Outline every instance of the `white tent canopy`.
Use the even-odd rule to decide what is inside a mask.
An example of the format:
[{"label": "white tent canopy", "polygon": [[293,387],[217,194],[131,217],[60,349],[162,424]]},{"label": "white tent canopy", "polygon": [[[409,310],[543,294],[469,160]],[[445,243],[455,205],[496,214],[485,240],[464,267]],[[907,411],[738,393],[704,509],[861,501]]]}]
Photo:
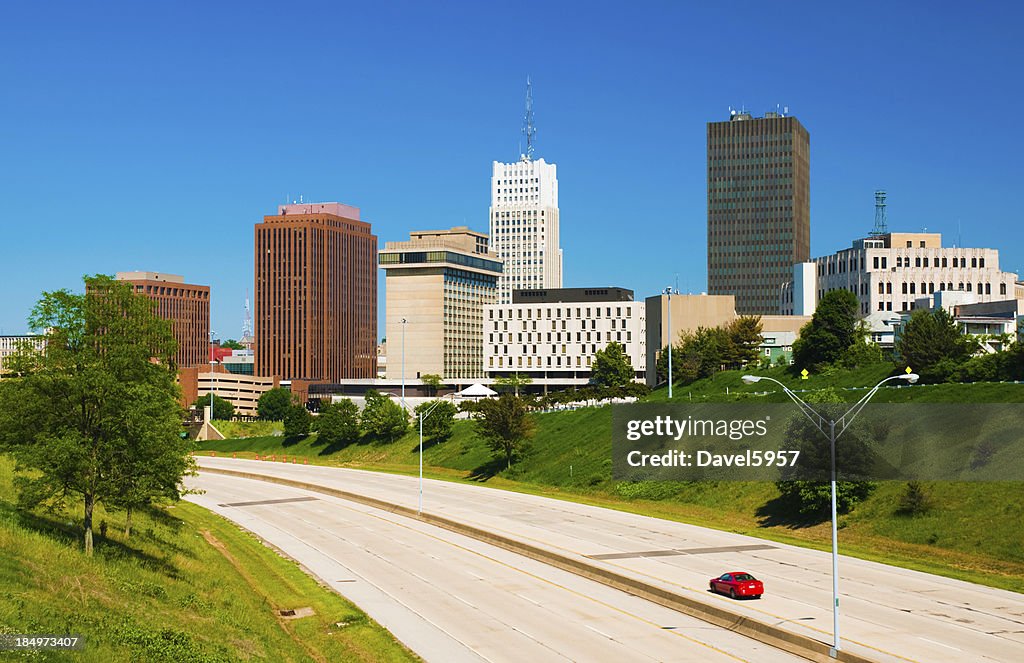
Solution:
[{"label": "white tent canopy", "polygon": [[481,384],[474,384],[455,394],[456,397],[464,398],[471,397],[488,397],[495,396],[497,392],[494,391]]}]

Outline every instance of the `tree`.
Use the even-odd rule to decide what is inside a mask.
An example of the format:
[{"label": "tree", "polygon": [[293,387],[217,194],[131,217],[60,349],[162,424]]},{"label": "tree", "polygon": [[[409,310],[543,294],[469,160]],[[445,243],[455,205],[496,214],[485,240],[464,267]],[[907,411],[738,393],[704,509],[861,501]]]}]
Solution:
[{"label": "tree", "polygon": [[238,341],[234,339],[229,339],[221,343],[220,347],[222,348],[236,350],[242,350],[246,348]]},{"label": "tree", "polygon": [[436,395],[443,384],[441,376],[436,374],[423,374],[420,378],[429,395]]},{"label": "tree", "polygon": [[402,406],[380,392],[371,389],[367,391],[365,398],[366,402],[360,420],[363,430],[374,437],[391,441],[403,435],[408,429],[408,415]]},{"label": "tree", "polygon": [[284,419],[285,415],[292,404],[292,397],[290,391],[282,387],[277,387],[267,391],[260,396],[257,407],[259,416],[262,419],[272,421],[280,421]]},{"label": "tree", "polygon": [[729,340],[725,361],[731,368],[741,368],[759,357],[759,348],[762,342],[762,334],[763,326],[760,316],[741,316],[724,326]]},{"label": "tree", "polygon": [[971,339],[962,334],[954,319],[943,309],[932,310],[920,309],[912,313],[910,319],[902,329],[896,345],[896,350],[903,364],[910,367],[922,376],[924,382],[934,382],[943,381],[967,361],[975,349]]},{"label": "tree", "polygon": [[[672,359],[673,385],[683,380],[686,367],[684,361],[682,350],[677,344],[672,347]],[[656,379],[657,383],[667,382],[668,372],[668,346],[664,346],[660,351],[656,363]]]},{"label": "tree", "polygon": [[477,434],[484,440],[495,455],[505,459],[507,468],[511,468],[513,461],[525,454],[527,441],[533,436],[535,429],[534,421],[530,416],[525,403],[520,397],[510,394],[504,394],[496,399],[486,399],[478,404],[479,415],[475,423]]},{"label": "tree", "polygon": [[341,446],[349,444],[357,440],[359,435],[358,408],[351,399],[343,399],[338,402],[322,406],[318,418],[318,441],[330,446]]},{"label": "tree", "polygon": [[308,436],[310,432],[312,416],[306,408],[300,405],[292,405],[285,414],[284,419],[284,434],[286,438],[295,438]]},{"label": "tree", "polygon": [[32,329],[43,334],[45,349],[22,348],[11,360],[14,376],[0,383],[0,448],[15,458],[20,505],[30,508],[42,505],[55,509],[64,507],[69,499],[81,499],[83,508],[84,550],[93,554],[93,513],[97,504],[105,503],[115,508],[132,508],[155,499],[180,499],[182,477],[194,471],[190,440],[180,438],[182,416],[173,358],[176,346],[169,322],[156,317],[154,302],[128,285],[106,276],[85,277],[86,294],[74,294],[66,290],[44,293],[28,319]]},{"label": "tree", "polygon": [[440,441],[448,439],[452,435],[454,418],[458,410],[456,406],[449,400],[435,400],[424,402],[415,408],[416,416],[425,415],[422,423],[424,437]]},{"label": "tree", "polygon": [[510,374],[512,375],[495,378],[494,383],[495,388],[499,391],[513,390],[514,395],[519,396],[520,387],[524,387],[532,383],[532,378],[527,375],[519,373]]},{"label": "tree", "polygon": [[[786,430],[785,437],[800,453],[800,466],[804,476],[827,477],[831,474],[831,442],[803,413],[795,414]],[[791,503],[801,516],[815,519],[828,517],[831,505],[831,481],[815,479],[794,479],[784,474],[782,480],[775,482],[783,499]],[[852,426],[837,440],[835,449],[837,476],[867,476],[871,472],[873,457],[867,434],[860,426]],[[848,513],[856,504],[869,496],[876,486],[875,482],[865,481],[838,480],[836,494],[837,512]],[[821,404],[813,409],[827,420],[837,420],[848,407],[836,390],[829,388],[809,395],[805,400],[813,404]]]},{"label": "tree", "polygon": [[854,341],[843,354],[838,363],[843,367],[853,369],[879,363],[883,361],[882,349],[879,345],[869,339],[870,330],[867,324],[862,320],[857,323]]},{"label": "tree", "polygon": [[856,295],[846,290],[833,290],[826,293],[818,305],[812,318],[801,330],[800,334],[793,347],[793,357],[796,370],[814,369],[833,364],[840,360],[856,339],[856,329],[859,304]]},{"label": "tree", "polygon": [[[213,419],[226,420],[230,420],[234,415],[234,405],[229,401],[223,398],[218,395],[214,394],[213,401]],[[211,400],[209,395],[201,395],[193,402],[192,407],[197,409],[200,413],[204,412],[204,408],[210,405]]]},{"label": "tree", "polygon": [[603,350],[598,350],[594,355],[591,370],[591,381],[600,386],[609,387],[623,386],[632,382],[635,374],[629,356],[625,351],[625,346],[612,340]]}]

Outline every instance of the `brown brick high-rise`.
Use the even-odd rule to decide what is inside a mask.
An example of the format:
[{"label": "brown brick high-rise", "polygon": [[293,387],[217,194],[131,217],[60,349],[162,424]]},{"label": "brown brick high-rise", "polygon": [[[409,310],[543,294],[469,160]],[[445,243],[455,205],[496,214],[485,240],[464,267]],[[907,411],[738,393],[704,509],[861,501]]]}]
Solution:
[{"label": "brown brick high-rise", "polygon": [[193,367],[207,362],[209,357],[210,303],[210,286],[187,284],[181,275],[137,271],[133,272],[118,272],[115,278],[132,284],[136,292],[145,295],[157,302],[156,314],[161,318],[171,321],[173,334],[178,344],[178,349],[174,359],[179,368]]},{"label": "brown brick high-rise", "polygon": [[277,215],[267,216],[255,228],[255,374],[288,380],[337,381],[345,378],[376,378],[377,311],[376,272],[377,238],[371,232],[371,225],[359,219],[359,209],[336,203],[280,205]]},{"label": "brown brick high-rise", "polygon": [[768,112],[764,118],[753,118],[747,113],[736,113],[729,121],[707,123],[708,293],[712,295],[734,294],[738,314],[779,314],[781,285],[792,279],[792,265],[809,260],[810,253],[809,172],[809,133],[795,118]]}]

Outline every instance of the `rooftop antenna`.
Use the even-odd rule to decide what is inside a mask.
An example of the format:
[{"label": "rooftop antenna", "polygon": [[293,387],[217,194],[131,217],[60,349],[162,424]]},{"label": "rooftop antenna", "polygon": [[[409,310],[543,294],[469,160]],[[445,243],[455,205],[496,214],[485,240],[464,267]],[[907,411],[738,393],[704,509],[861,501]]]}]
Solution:
[{"label": "rooftop antenna", "polygon": [[527,82],[524,122],[522,132],[525,136],[526,140],[526,151],[524,155],[525,161],[532,161],[534,152],[534,145],[536,138],[536,129],[534,122],[532,91],[532,82],[528,75]]},{"label": "rooftop antenna", "polygon": [[244,317],[242,329],[242,338],[250,338],[253,334],[253,329],[250,305],[249,294],[247,289],[246,292],[244,311]]},{"label": "rooftop antenna", "polygon": [[887,225],[886,206],[886,199],[887,193],[883,190],[875,190],[875,214],[874,227],[870,234],[871,236],[876,237],[884,235],[888,233]]}]

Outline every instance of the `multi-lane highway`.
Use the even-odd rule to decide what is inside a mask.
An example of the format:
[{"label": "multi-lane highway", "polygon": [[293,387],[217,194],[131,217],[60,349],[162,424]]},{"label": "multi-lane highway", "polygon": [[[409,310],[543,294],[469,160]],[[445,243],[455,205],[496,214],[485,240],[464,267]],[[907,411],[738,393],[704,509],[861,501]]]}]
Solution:
[{"label": "multi-lane highway", "polygon": [[[423,510],[583,560],[624,575],[825,641],[831,640],[831,568],[829,554],[718,531],[567,502],[467,485],[427,480]],[[1017,594],[843,556],[840,563],[843,642],[845,649],[878,661],[1024,661],[1024,598]],[[243,470],[328,486],[415,508],[418,492],[416,478],[352,470],[216,458],[200,458],[201,467]],[[254,517],[263,511],[286,524],[290,519],[280,510],[320,504],[330,513],[359,511],[384,519],[384,512],[345,501],[318,495],[316,500],[289,506],[219,507],[215,505],[239,501],[221,492],[254,483],[253,495],[278,495],[280,486],[206,473],[198,481],[210,492],[196,499],[278,544],[274,538],[256,530]],[[643,655],[659,660],[707,660],[721,651],[746,660],[767,660],[765,648],[737,635],[727,644],[695,637],[701,632],[723,638],[725,631],[695,622],[687,626],[680,615],[669,612],[643,613],[643,619],[700,649],[692,653],[670,646],[671,656],[654,648]],[[640,618],[640,610],[666,610],[595,584],[561,575],[556,585],[574,588],[570,598],[551,604],[558,615],[578,615],[581,607],[605,596],[599,603]],[[759,602],[740,602],[707,593],[707,579],[726,570],[748,570],[765,580],[766,596]],[[441,569],[438,584],[462,567],[448,541],[444,550],[435,550]],[[386,517],[421,535],[448,540],[452,535],[413,520],[390,514]],[[379,544],[356,546],[364,557],[376,554],[391,560],[405,547],[388,545],[388,535]],[[615,636],[597,642],[604,646],[632,646],[635,640],[585,621],[580,628]],[[289,529],[295,541],[310,544],[310,537],[330,537],[348,521],[334,522],[317,533]],[[484,556],[501,559],[515,569],[524,568],[528,561],[505,552],[489,552]],[[408,643],[391,623],[377,615],[363,598],[352,598]],[[596,660],[569,648],[564,655],[577,660]],[[538,606],[522,608],[522,617],[538,618]],[[551,648],[547,634],[531,638]],[[529,562],[534,574],[550,582],[550,577],[541,573]],[[459,546],[480,553],[476,543]],[[658,637],[636,639],[656,645]],[[612,618],[608,623],[619,624],[629,620]],[[464,651],[480,652],[467,644]]]},{"label": "multi-lane highway", "polygon": [[755,641],[588,580],[431,525],[338,498],[249,479],[204,474],[189,483],[207,492],[188,498],[230,518],[302,563],[326,584],[344,594],[426,660],[443,662],[478,661],[794,661],[798,659]]}]

